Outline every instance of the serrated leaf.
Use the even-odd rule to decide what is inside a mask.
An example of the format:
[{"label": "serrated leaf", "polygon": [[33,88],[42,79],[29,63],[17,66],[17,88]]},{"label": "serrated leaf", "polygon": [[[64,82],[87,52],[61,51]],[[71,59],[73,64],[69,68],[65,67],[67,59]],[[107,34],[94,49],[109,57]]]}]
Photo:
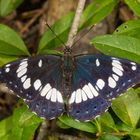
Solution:
[{"label": "serrated leaf", "polygon": [[138,93],[137,95],[133,89],[132,89],[130,90],[124,95],[120,97],[113,101],[112,108],[115,113],[125,124],[129,125],[134,128],[135,128],[137,124],[140,117],[140,99],[138,95]]},{"label": "serrated leaf", "polygon": [[125,2],[136,15],[140,17],[140,2],[139,4],[138,0],[125,0]]},{"label": "serrated leaf", "polygon": [[117,0],[105,0],[103,1],[99,0],[95,0],[90,4],[88,5],[86,9],[85,9],[81,18],[80,25],[79,27],[81,28],[89,26],[97,23],[102,20],[108,15],[109,15],[114,8],[115,6],[118,2]]},{"label": "serrated leaf", "polygon": [[91,133],[93,133],[97,132],[97,129],[96,128],[92,123],[88,122],[80,122],[76,121],[69,117],[65,115],[64,115],[60,117],[59,116],[59,120],[63,123],[66,124],[66,125],[79,130]]},{"label": "serrated leaf", "polygon": [[24,43],[18,34],[13,30],[7,26],[2,24],[0,24],[0,54],[11,55],[30,55]]},{"label": "serrated leaf", "polygon": [[0,0],[0,16],[6,16],[7,15],[18,7],[23,1],[24,0]]},{"label": "serrated leaf", "polygon": [[91,42],[91,44],[94,44],[96,48],[102,52],[103,53],[109,55],[125,58],[135,61],[140,63],[140,40],[135,38],[123,35],[103,35],[101,36],[95,37]]},{"label": "serrated leaf", "polygon": [[114,34],[125,35],[140,39],[140,20],[131,20],[127,22],[126,22],[118,27],[115,31]]}]

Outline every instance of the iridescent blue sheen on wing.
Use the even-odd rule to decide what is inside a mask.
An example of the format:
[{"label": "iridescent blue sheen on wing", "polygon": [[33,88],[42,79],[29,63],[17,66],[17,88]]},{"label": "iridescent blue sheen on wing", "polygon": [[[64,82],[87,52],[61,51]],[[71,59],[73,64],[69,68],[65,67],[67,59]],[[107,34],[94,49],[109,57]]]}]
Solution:
[{"label": "iridescent blue sheen on wing", "polygon": [[111,105],[110,102],[113,99],[122,94],[122,92],[123,92],[137,83],[140,82],[140,65],[128,60],[116,58],[104,55],[100,55],[99,54],[95,55],[83,55],[75,57],[75,69],[73,73],[72,82],[72,95],[70,96],[69,103],[69,115],[78,120],[90,120],[101,114]]}]

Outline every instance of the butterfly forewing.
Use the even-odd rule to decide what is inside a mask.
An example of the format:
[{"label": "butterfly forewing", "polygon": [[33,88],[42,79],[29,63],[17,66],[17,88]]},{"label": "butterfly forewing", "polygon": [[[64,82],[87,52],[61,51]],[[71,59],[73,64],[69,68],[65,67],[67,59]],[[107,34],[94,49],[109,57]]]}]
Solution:
[{"label": "butterfly forewing", "polygon": [[49,119],[56,118],[54,117],[58,116],[63,113],[64,109],[62,94],[62,71],[61,66],[62,64],[61,57],[53,55],[50,55],[46,56],[39,56],[22,59],[8,64],[2,67],[0,76],[0,80],[1,82],[6,84],[6,86],[12,90],[19,96],[24,99],[28,106],[29,106],[30,110],[36,113],[40,116]]},{"label": "butterfly forewing", "polygon": [[73,73],[72,80],[72,93],[69,100],[69,115],[79,120],[90,120],[101,114],[111,105],[110,101],[124,92],[125,90],[139,82],[140,82],[140,65],[128,60],[111,57],[104,55],[83,55],[75,57],[75,69]]}]

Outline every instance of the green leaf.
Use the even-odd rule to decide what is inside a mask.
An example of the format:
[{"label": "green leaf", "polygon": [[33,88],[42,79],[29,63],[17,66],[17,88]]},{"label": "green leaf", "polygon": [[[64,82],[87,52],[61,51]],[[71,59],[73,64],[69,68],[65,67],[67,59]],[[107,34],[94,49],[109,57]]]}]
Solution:
[{"label": "green leaf", "polygon": [[45,50],[42,50],[41,54],[44,55],[48,54],[59,55],[63,55],[63,52],[62,52],[55,50],[47,49],[43,49]]},{"label": "green leaf", "polygon": [[0,66],[3,66],[5,64],[15,60],[19,58],[16,56],[12,56],[4,55],[0,54]]},{"label": "green leaf", "polygon": [[[105,125],[105,126],[110,128],[117,132],[119,131],[117,130],[116,126],[112,117],[109,113],[110,112],[105,112],[104,114],[100,116],[97,120],[101,122],[101,126]],[[106,128],[105,127],[105,129],[106,129]]]},{"label": "green leaf", "polygon": [[105,54],[119,57],[125,58],[136,61],[136,62],[140,62],[140,40],[135,38],[123,35],[102,35],[104,36],[99,36],[94,38],[91,42],[91,44],[94,44],[96,48]]},{"label": "green leaf", "polygon": [[140,117],[140,99],[138,95],[138,93],[137,95],[133,89],[132,89],[127,92],[126,93],[126,94],[120,97],[113,101],[112,108],[116,115],[126,124],[134,128],[135,128],[137,124]]},{"label": "green leaf", "polygon": [[140,39],[140,20],[131,20],[127,22],[126,22],[118,27],[115,31],[114,34],[126,35],[129,36]]},{"label": "green leaf", "polygon": [[27,140],[31,139],[34,135],[35,130],[36,130],[42,121],[42,119],[41,119],[32,113],[27,111],[27,107],[25,106],[26,105],[19,107],[15,109],[12,116],[0,122],[0,139],[3,140],[11,140],[9,139],[14,138],[16,140]]},{"label": "green leaf", "polygon": [[140,140],[139,137],[134,136],[130,135],[130,140]]},{"label": "green leaf", "polygon": [[[38,54],[44,54],[49,53],[48,50],[52,50],[59,47],[63,43],[57,38],[59,37],[63,42],[64,44],[67,40],[68,34],[71,26],[72,20],[73,22],[74,13],[69,13],[69,14],[56,22],[51,28],[53,31],[53,32],[49,29],[50,30],[47,30],[41,39],[39,43]],[[104,2],[101,2],[100,0],[96,0],[88,6],[83,13],[83,15],[81,18],[81,22],[80,29],[81,29],[86,26],[88,26],[92,24],[95,24],[100,21],[110,13],[117,2],[117,0],[104,0]],[[55,32],[55,34],[53,33],[54,32]]]},{"label": "green leaf", "polygon": [[109,135],[110,134],[105,134],[101,136],[98,140],[121,140],[121,137],[117,136]]},{"label": "green leaf", "polygon": [[80,129],[79,130],[91,133],[93,133],[97,132],[97,129],[96,128],[92,123],[88,122],[80,122],[76,121],[69,117],[65,115],[64,115],[60,117],[59,118],[60,121],[68,126],[72,127],[76,129]]},{"label": "green leaf", "polygon": [[24,106],[16,108],[14,111],[13,116],[13,120],[12,118],[14,126],[12,129],[12,136],[17,139],[20,140],[28,140],[33,136],[35,131],[38,127],[42,121],[41,119],[32,113],[27,111],[28,108],[27,108],[25,104]]},{"label": "green leaf", "polygon": [[7,26],[2,24],[0,24],[0,54],[11,55],[29,55],[29,53],[24,43],[18,34],[13,30]]},{"label": "green leaf", "polygon": [[129,125],[126,124],[122,122],[118,123],[117,122],[116,126],[119,131],[129,132],[133,130],[135,128],[133,128]]},{"label": "green leaf", "polygon": [[23,1],[24,0],[0,0],[0,16],[6,16],[7,15],[18,7]]},{"label": "green leaf", "polygon": [[135,136],[140,138],[140,128],[134,130],[130,132],[129,131],[129,135]]},{"label": "green leaf", "polygon": [[125,0],[126,3],[135,14],[140,17],[140,2],[139,4],[138,0]]},{"label": "green leaf", "polygon": [[[9,134],[12,128],[12,118],[13,117],[9,117],[1,121],[0,122],[0,139],[7,135],[8,134]],[[10,123],[11,125],[9,125]]]},{"label": "green leaf", "polygon": [[71,128],[71,127],[65,124],[58,119],[57,122],[57,126],[58,126],[63,129],[67,129]]},{"label": "green leaf", "polygon": [[44,52],[45,50],[54,49],[60,45],[61,44],[62,44],[58,38],[58,35],[60,39],[64,41],[62,42],[66,42],[69,31],[73,18],[74,14],[73,13],[69,13],[69,14],[56,22],[51,28],[53,31],[53,33],[50,29],[45,32],[45,33],[42,37],[39,43],[38,54],[44,54]]},{"label": "green leaf", "polygon": [[86,27],[97,23],[104,19],[107,15],[109,15],[114,8],[115,6],[118,2],[117,0],[105,0],[103,1],[99,0],[95,0],[90,4],[88,5],[86,9],[85,9],[81,18],[80,28]]}]

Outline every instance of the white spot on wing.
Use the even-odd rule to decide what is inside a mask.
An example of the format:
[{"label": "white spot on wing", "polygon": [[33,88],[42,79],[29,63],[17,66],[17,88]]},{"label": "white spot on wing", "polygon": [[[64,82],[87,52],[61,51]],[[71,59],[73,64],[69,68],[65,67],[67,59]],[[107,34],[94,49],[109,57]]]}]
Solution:
[{"label": "white spot on wing", "polygon": [[87,100],[87,97],[84,91],[82,89],[81,92],[82,100],[85,101]]},{"label": "white spot on wing", "polygon": [[51,100],[52,102],[56,102],[57,97],[56,92],[57,92],[55,88],[52,88],[52,93],[51,91],[52,96],[51,94]]},{"label": "white spot on wing", "polygon": [[26,62],[28,61],[23,61],[23,59],[19,65],[20,65],[20,66],[28,63]]},{"label": "white spot on wing", "polygon": [[75,101],[76,103],[80,103],[82,101],[81,94],[81,89],[78,89],[76,92],[76,97]]},{"label": "white spot on wing", "polygon": [[40,87],[42,85],[40,80],[38,79],[34,82],[34,86],[35,90],[38,90]]},{"label": "white spot on wing", "polygon": [[39,63],[38,61],[38,66],[41,67],[42,67],[42,60],[40,59]]},{"label": "white spot on wing", "polygon": [[113,63],[117,63],[121,65],[120,61],[117,59],[112,60]]},{"label": "white spot on wing", "polygon": [[27,76],[28,75],[26,75],[22,77],[21,80],[22,83],[26,80]]},{"label": "white spot on wing", "polygon": [[69,100],[69,104],[71,104],[75,102],[76,94],[75,90],[73,93],[72,91],[72,94]]},{"label": "white spot on wing", "polygon": [[96,66],[100,66],[100,64],[99,59],[96,59]]},{"label": "white spot on wing", "polygon": [[43,88],[40,93],[41,96],[47,96],[45,95],[49,92],[47,91],[50,91],[51,87],[52,88],[49,83],[47,84],[43,87]]},{"label": "white spot on wing", "polygon": [[27,68],[24,69],[17,73],[17,77],[19,77],[19,78],[27,72]]},{"label": "white spot on wing", "polygon": [[132,66],[132,70],[135,71],[136,70],[136,66]]},{"label": "white spot on wing", "polygon": [[8,66],[5,70],[6,74],[7,73],[11,70],[10,69]]},{"label": "white spot on wing", "polygon": [[57,100],[58,102],[63,103],[63,101],[61,93],[57,90]]},{"label": "white spot on wing", "polygon": [[123,67],[122,67],[120,62],[117,60],[113,60],[112,62],[112,66],[117,68],[121,70],[122,71],[123,71]]},{"label": "white spot on wing", "polygon": [[46,96],[46,99],[50,100],[52,95],[52,89],[50,89]]},{"label": "white spot on wing", "polygon": [[118,81],[119,80],[119,76],[115,75],[117,74],[112,74],[112,77],[116,80],[114,81]]},{"label": "white spot on wing", "polygon": [[24,89],[28,89],[31,85],[31,78],[27,78],[23,84]]},{"label": "white spot on wing", "polygon": [[136,65],[136,63],[135,62],[130,62],[132,66],[133,67],[131,67],[134,72],[137,68]]},{"label": "white spot on wing", "polygon": [[102,79],[98,79],[96,85],[101,89],[103,89],[105,85],[105,83]]},{"label": "white spot on wing", "polygon": [[108,78],[108,83],[109,87],[114,88],[116,87],[116,81],[111,77]]},{"label": "white spot on wing", "polygon": [[83,90],[86,94],[89,99],[92,99],[93,97],[93,95],[88,85],[86,85],[82,88]]},{"label": "white spot on wing", "polygon": [[12,65],[10,64],[6,64],[5,67],[10,67]]},{"label": "white spot on wing", "polygon": [[134,62],[129,62],[133,65],[136,65],[136,63]]},{"label": "white spot on wing", "polygon": [[16,72],[17,73],[24,69],[28,66],[27,62],[23,64],[19,66],[19,67]]},{"label": "white spot on wing", "polygon": [[119,59],[115,57],[111,57],[113,61],[114,60],[118,60]]},{"label": "white spot on wing", "polygon": [[123,72],[119,69],[115,67],[112,67],[113,72],[120,76],[124,75],[123,74]]},{"label": "white spot on wing", "polygon": [[88,83],[88,85],[90,88],[94,96],[97,97],[99,94],[96,90],[91,84],[92,83]]}]

